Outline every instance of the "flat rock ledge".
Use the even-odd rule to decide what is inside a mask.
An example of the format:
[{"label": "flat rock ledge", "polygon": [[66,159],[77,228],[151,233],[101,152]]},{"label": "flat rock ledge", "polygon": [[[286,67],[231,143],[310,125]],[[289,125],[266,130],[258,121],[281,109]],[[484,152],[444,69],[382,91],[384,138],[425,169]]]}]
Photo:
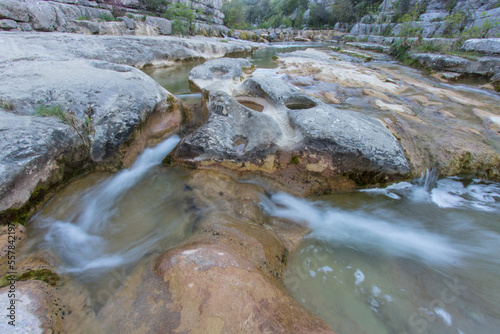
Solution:
[{"label": "flat rock ledge", "polygon": [[176,162],[203,168],[222,168],[244,173],[251,172],[264,175],[292,188],[299,193],[307,194],[352,189],[361,184],[385,183],[405,177],[410,172],[410,166],[397,140],[379,120],[357,113],[337,109],[303,93],[296,88],[280,80],[257,76],[248,78],[243,72],[243,68],[249,65],[240,61],[227,59],[223,65],[215,61],[208,62],[193,70],[190,75],[191,83],[204,91],[204,103],[207,109],[208,118],[204,125],[183,139],[172,156]]}]

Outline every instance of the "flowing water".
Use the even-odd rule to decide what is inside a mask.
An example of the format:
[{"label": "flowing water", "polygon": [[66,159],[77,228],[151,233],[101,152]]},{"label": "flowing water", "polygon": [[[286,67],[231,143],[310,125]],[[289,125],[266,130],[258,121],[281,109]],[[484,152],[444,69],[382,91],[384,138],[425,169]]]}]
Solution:
[{"label": "flowing water", "polygon": [[[179,194],[184,186],[187,172],[179,169],[166,169],[159,166],[162,160],[179,142],[179,137],[173,136],[153,148],[146,149],[131,167],[114,175],[103,173],[95,173],[74,182],[58,194],[30,221],[28,231],[29,242],[24,249],[27,253],[42,249],[49,249],[60,259],[59,272],[70,276],[84,284],[90,291],[100,292],[113,272],[130,269],[145,256],[155,250],[164,250],[184,239],[192,221],[189,215],[181,211],[183,199]],[[92,305],[99,308],[105,301],[101,298]]]},{"label": "flowing water", "polygon": [[[308,200],[281,193],[262,198],[262,208],[271,216],[286,218],[309,226],[312,231],[289,257],[285,281],[288,291],[294,298],[326,321],[341,334],[364,333],[496,333],[500,324],[500,184],[455,178],[437,179],[431,172],[417,181],[394,184],[386,188],[331,195]],[[95,173],[75,181],[54,197],[28,224],[28,240],[23,250],[27,254],[41,249],[51,251],[60,261],[57,272],[88,289],[92,307],[97,312],[113,292],[101,298],[99,294],[117,271],[128,273],[146,258],[151,259],[185,239],[192,228],[193,218],[184,208],[188,206],[182,192],[189,172],[181,168],[165,168],[159,164],[180,140],[174,136],[154,148],[145,150],[131,168],[115,174]],[[188,73],[196,64],[186,64],[179,67],[145,71],[170,91],[185,100],[198,101],[201,97],[191,93],[187,79]],[[272,47],[255,52],[250,60],[262,69],[264,75],[271,74],[275,64],[270,59],[275,53],[307,48],[311,45],[287,45],[281,48]],[[373,64],[400,73],[408,71],[433,85],[442,86],[418,71],[394,64],[384,58]],[[497,103],[499,97],[464,85],[455,87],[471,97]],[[340,108],[358,109],[377,117],[377,111],[358,98],[344,101]],[[304,90],[330,89],[314,82]]]},{"label": "flowing water", "polygon": [[285,283],[292,296],[325,320],[340,333],[495,333],[500,327],[500,184],[451,178],[437,180],[428,176],[413,183],[404,182],[385,188],[321,197],[313,201],[296,198],[284,193],[276,194],[263,200],[263,207],[271,215],[306,224],[311,227],[312,232],[290,258]]}]

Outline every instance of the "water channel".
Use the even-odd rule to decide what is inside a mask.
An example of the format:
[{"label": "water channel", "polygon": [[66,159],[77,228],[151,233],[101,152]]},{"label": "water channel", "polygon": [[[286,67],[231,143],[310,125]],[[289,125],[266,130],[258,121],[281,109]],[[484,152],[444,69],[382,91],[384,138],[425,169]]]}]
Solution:
[{"label": "water channel", "polygon": [[[281,192],[262,197],[262,209],[270,216],[285,218],[309,226],[312,231],[290,256],[284,282],[292,297],[330,324],[333,329],[342,334],[377,333],[496,333],[500,325],[500,184],[488,182],[455,178],[438,179],[430,171],[420,179],[395,184],[383,189],[374,189],[303,199]],[[91,306],[97,312],[112,294],[100,297],[99,293],[118,269],[126,274],[141,262],[150,259],[185,239],[192,230],[193,216],[184,209],[186,205],[182,190],[189,172],[181,168],[168,168],[161,166],[161,159],[175,147],[180,138],[173,137],[153,148],[147,149],[130,169],[115,174],[94,173],[75,181],[55,196],[28,224],[28,241],[22,250],[27,254],[43,249],[51,251],[60,260],[58,270],[68,282],[88,290],[92,300]],[[174,94],[187,101],[196,102],[201,98],[189,90],[187,75],[196,64],[186,64],[175,68],[146,70],[148,74]],[[258,68],[257,73],[269,75],[277,65],[271,61],[273,53],[293,51],[311,46],[288,45],[256,51],[250,59]],[[498,100],[498,98],[468,85],[458,86],[472,98]],[[394,69],[408,70],[381,56],[378,65]],[[363,101],[355,99],[341,107],[364,108]],[[435,86],[443,85],[430,78],[425,78]],[[366,112],[376,117],[376,110],[370,109]]]}]

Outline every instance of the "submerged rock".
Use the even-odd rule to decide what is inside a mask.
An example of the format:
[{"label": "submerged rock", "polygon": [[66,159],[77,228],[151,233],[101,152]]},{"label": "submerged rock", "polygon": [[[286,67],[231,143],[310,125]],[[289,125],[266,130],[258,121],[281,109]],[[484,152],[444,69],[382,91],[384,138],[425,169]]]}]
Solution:
[{"label": "submerged rock", "polygon": [[[205,124],[183,140],[173,155],[177,162],[192,164],[202,167],[227,168],[242,172],[249,171],[259,172],[308,192],[319,192],[327,190],[351,188],[355,185],[348,182],[385,182],[402,176],[409,172],[409,165],[396,139],[381,122],[369,117],[344,110],[339,110],[301,92],[296,88],[278,79],[259,77],[250,78],[242,83],[238,80],[232,82],[235,73],[239,74],[244,63],[238,62],[228,62],[224,77],[208,69],[219,67],[211,62],[203,64],[204,69],[193,69],[193,80],[206,91],[205,101],[209,116]],[[194,79],[203,77],[203,85]],[[311,185],[305,180],[315,180]]]},{"label": "submerged rock", "polygon": [[105,324],[104,332],[142,333],[146,329],[152,332],[239,333],[333,333],[327,324],[302,307],[288,295],[283,285],[283,273],[289,252],[293,250],[307,230],[305,227],[265,216],[259,206],[262,189],[256,185],[236,182],[226,175],[205,171],[194,173],[188,182],[185,190],[199,215],[192,236],[181,245],[165,252],[152,263],[137,270],[129,277],[120,291],[108,301],[97,316],[97,320]]}]

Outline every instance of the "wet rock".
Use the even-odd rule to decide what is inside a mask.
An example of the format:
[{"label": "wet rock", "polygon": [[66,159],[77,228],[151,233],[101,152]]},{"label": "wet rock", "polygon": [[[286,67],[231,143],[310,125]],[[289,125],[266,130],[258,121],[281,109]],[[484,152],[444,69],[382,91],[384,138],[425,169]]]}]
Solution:
[{"label": "wet rock", "polygon": [[[377,120],[333,107],[310,97],[280,80],[260,77],[247,79],[243,84],[238,83],[231,89],[220,89],[220,85],[211,84],[205,87],[206,105],[210,115],[204,125],[183,140],[173,155],[178,162],[193,164],[204,167],[227,168],[242,172],[249,171],[261,172],[273,178],[313,192],[329,190],[336,184],[345,187],[349,179],[341,181],[335,180],[345,175],[356,177],[350,173],[369,175],[378,182],[405,174],[409,171],[409,165],[397,141],[387,129]],[[309,177],[318,179],[312,185],[297,185]],[[207,62],[204,68],[210,68],[212,62]],[[232,96],[226,92],[232,92]]]},{"label": "wet rock", "polygon": [[[58,304],[59,293],[54,287],[40,281],[29,281],[27,282],[16,282],[15,297],[17,300],[15,304],[15,327],[10,326],[7,321],[0,322],[0,331],[6,333],[12,332],[12,327],[18,331],[24,333],[36,333],[59,332],[62,330],[63,322],[62,309]],[[9,291],[10,287],[0,288],[0,304],[3,310],[7,309],[10,305]]]},{"label": "wet rock", "polygon": [[[246,71],[253,70],[252,64],[248,60],[240,59],[221,59],[213,60],[196,67],[190,72],[188,77],[191,87],[199,91],[206,89],[207,90],[218,90],[229,91],[235,82],[240,82],[246,77],[245,68]],[[212,85],[216,85],[213,88]]]},{"label": "wet rock", "polygon": [[265,217],[259,205],[262,189],[255,185],[237,182],[228,175],[205,171],[194,173],[186,185],[192,203],[200,214],[192,237],[182,245],[165,252],[153,262],[134,272],[124,284],[124,288],[105,305],[98,315],[98,319],[105,319],[109,324],[106,330],[111,332],[122,331],[133,333],[143,332],[145,322],[151,332],[176,332],[251,333],[333,333],[327,325],[302,307],[289,296],[283,286],[282,277],[288,254],[296,245],[307,229],[299,225]]}]

